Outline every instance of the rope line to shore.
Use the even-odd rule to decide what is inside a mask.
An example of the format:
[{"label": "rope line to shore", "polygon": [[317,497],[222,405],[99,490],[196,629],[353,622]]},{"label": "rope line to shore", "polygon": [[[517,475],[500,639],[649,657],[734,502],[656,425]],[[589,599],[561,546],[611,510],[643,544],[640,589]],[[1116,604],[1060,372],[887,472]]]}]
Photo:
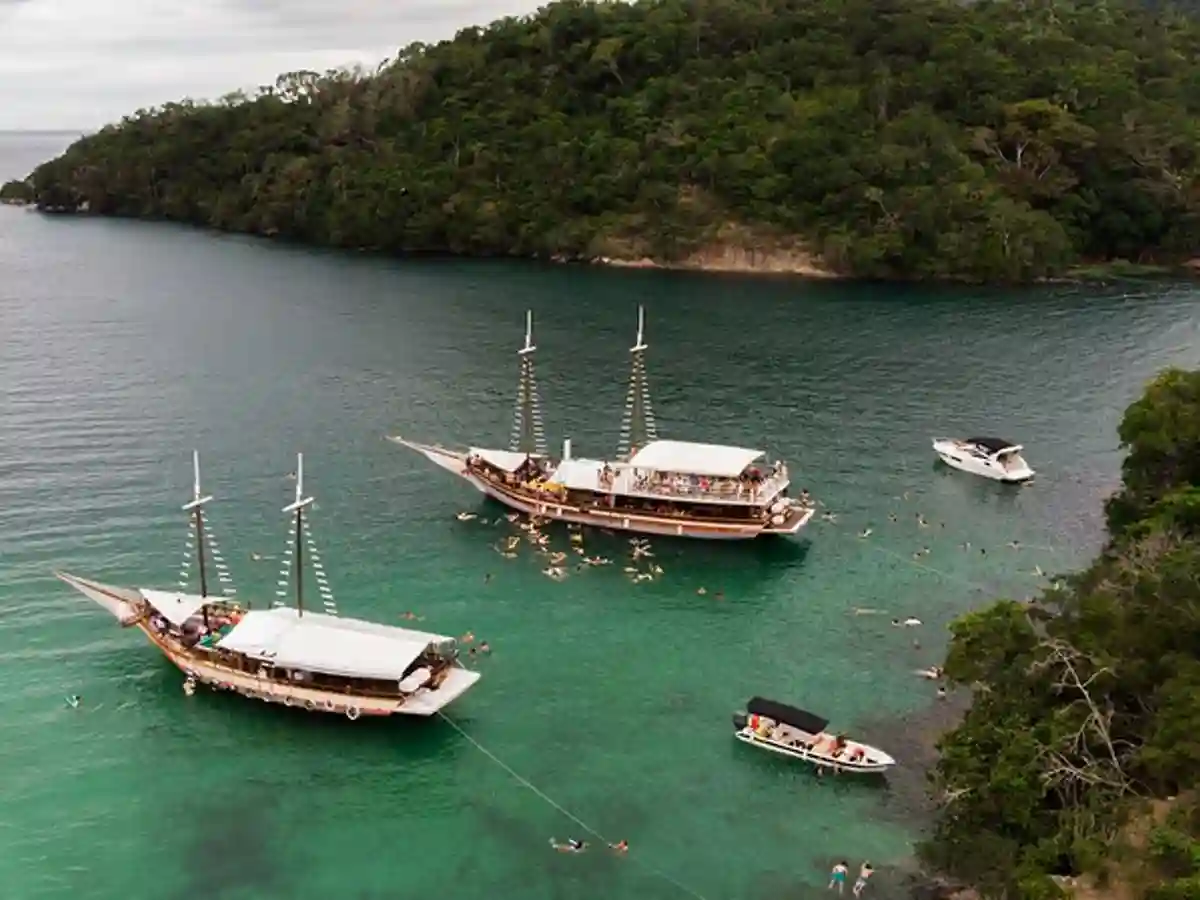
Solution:
[{"label": "rope line to shore", "polygon": [[[495,763],[517,782],[532,792],[545,802],[582,829],[608,846],[614,843],[593,827],[565,808],[489,750],[443,712],[438,711],[437,715],[448,724],[477,749]],[[640,859],[634,859],[649,872],[661,878],[696,900],[708,900],[704,896],[671,876]],[[632,856],[632,851],[627,851],[627,856]]]}]

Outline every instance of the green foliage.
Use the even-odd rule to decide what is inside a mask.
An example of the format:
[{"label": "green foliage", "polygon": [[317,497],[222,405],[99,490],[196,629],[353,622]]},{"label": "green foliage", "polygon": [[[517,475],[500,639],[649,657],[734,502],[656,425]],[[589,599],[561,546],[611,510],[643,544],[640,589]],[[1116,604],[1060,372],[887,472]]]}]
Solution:
[{"label": "green foliage", "polygon": [[1178,259],[1200,245],[1200,82],[1194,66],[1200,26],[1184,17],[1120,0],[978,0],[640,0],[634,3],[562,0],[531,16],[464,30],[451,41],[407,47],[376,71],[291,72],[251,96],[232,94],[211,105],[186,101],[136,113],[76,143],[30,176],[37,202],[43,209],[169,219],[338,246],[399,252],[680,258],[726,238],[731,224],[757,248],[799,237],[831,267],[866,276],[1019,281],[1057,274],[1079,261]]},{"label": "green foliage", "polygon": [[1200,810],[1192,801],[1176,808],[1166,824],[1152,830],[1148,844],[1150,856],[1160,877],[1147,891],[1147,900],[1200,900],[1200,827]]},{"label": "green foliage", "polygon": [[1176,520],[1189,527],[1196,522],[1196,494],[1190,490],[1200,484],[1200,373],[1169,369],[1158,376],[1148,387],[1143,397],[1129,408],[1119,428],[1121,443],[1129,451],[1122,467],[1123,487],[1107,506],[1109,529],[1119,535],[1132,524],[1151,516]]},{"label": "green foliage", "polygon": [[31,184],[25,181],[13,180],[0,186],[0,203],[24,204],[33,202],[35,198],[34,190]]},{"label": "green foliage", "polygon": [[[972,688],[972,704],[960,725],[942,738],[935,776],[943,801],[934,832],[921,850],[928,863],[974,884],[989,896],[1044,897],[1048,876],[1103,872],[1112,846],[1146,798],[1191,795],[1200,785],[1200,541],[1200,373],[1171,370],[1158,377],[1126,412],[1119,431],[1127,452],[1122,489],[1109,505],[1110,543],[1092,565],[1027,607],[1006,600],[955,622],[945,670],[952,682]],[[1163,876],[1147,891],[1159,900],[1184,900],[1200,888],[1200,811],[1186,806],[1187,815],[1168,830],[1155,830],[1150,844]]]}]

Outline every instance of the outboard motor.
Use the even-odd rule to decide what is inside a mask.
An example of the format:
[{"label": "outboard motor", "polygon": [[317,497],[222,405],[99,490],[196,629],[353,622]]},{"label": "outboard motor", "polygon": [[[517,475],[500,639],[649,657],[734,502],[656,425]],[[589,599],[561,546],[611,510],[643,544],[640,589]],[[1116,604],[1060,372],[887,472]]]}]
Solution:
[{"label": "outboard motor", "polygon": [[732,721],[736,731],[740,731],[746,727],[748,723],[748,715],[744,712],[737,712],[732,717]]}]

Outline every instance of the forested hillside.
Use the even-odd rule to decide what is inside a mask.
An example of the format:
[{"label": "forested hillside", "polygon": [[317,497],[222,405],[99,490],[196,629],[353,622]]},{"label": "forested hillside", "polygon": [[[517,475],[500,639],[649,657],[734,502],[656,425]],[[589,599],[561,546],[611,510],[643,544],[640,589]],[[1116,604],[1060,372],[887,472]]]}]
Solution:
[{"label": "forested hillside", "polygon": [[635,4],[565,0],[526,18],[501,20],[434,46],[410,45],[374,72],[291,73],[252,95],[234,94],[208,105],[187,101],[137,113],[80,141],[3,194],[51,210],[162,218],[323,244],[385,251],[678,260],[732,242],[766,253],[779,246],[808,248],[830,269],[866,276],[1022,280],[1061,273],[1077,262],[1176,260],[1199,254],[1200,28],[1186,17],[1117,0],[959,3],[946,0],[644,0]]},{"label": "forested hillside", "polygon": [[1162,374],[1126,412],[1119,433],[1127,452],[1121,489],[1106,505],[1110,542],[1092,566],[1030,604],[1003,602],[958,621],[945,667],[949,679],[972,692],[973,703],[963,723],[941,741],[937,780],[942,807],[936,832],[924,849],[926,860],[992,897],[1048,899],[1060,894],[1054,876],[1086,876],[1079,884],[1121,900],[1194,900],[1200,896],[1200,567],[1200,372],[1171,371]]}]

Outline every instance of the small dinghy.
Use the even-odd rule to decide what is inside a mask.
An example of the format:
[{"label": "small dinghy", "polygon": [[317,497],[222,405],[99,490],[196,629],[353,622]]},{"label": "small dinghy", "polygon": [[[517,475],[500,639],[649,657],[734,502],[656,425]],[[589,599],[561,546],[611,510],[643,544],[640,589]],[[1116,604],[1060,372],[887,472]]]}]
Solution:
[{"label": "small dinghy", "polygon": [[748,702],[746,711],[734,714],[735,737],[744,743],[810,763],[819,767],[828,767],[840,772],[869,773],[883,773],[895,766],[896,762],[891,756],[875,747],[827,733],[828,720],[798,708],[755,696]]},{"label": "small dinghy", "polygon": [[1035,473],[1022,456],[1023,446],[1005,439],[993,437],[977,437],[958,439],[944,438],[933,438],[932,447],[941,460],[953,468],[1001,482],[1017,483],[1031,480]]}]

